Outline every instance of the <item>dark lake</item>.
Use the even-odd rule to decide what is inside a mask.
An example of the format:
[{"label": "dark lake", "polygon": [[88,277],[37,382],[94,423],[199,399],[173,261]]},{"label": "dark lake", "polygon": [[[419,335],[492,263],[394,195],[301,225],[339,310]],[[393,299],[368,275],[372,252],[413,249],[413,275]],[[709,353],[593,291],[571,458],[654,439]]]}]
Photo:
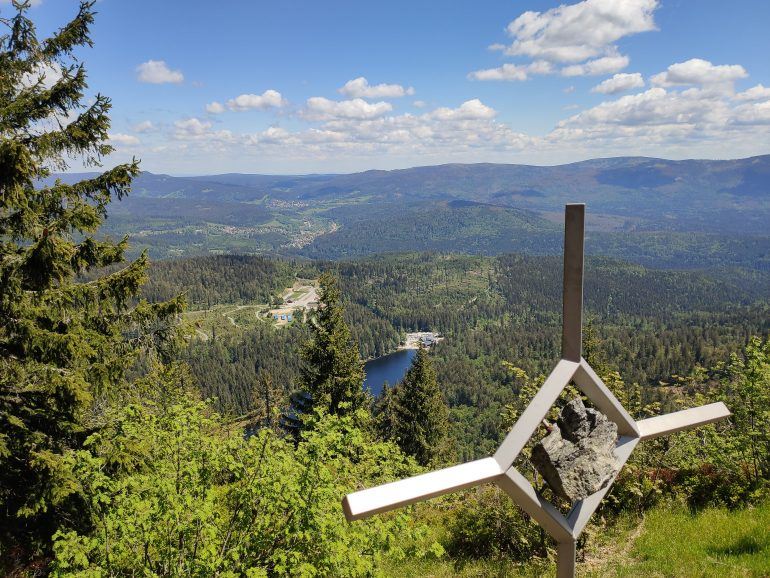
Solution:
[{"label": "dark lake", "polygon": [[375,359],[365,363],[366,379],[364,383],[364,387],[369,388],[373,395],[377,396],[381,391],[384,383],[387,381],[389,385],[393,385],[403,377],[410,365],[413,358],[416,354],[417,350],[413,349],[404,349]]}]

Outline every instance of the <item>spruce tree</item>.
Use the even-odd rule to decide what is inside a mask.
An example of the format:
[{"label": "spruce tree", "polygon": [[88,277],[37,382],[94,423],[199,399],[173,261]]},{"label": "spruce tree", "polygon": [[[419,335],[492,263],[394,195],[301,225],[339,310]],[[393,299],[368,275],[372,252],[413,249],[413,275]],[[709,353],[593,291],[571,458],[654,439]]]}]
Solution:
[{"label": "spruce tree", "polygon": [[396,420],[395,409],[395,386],[390,386],[386,380],[383,384],[381,392],[375,399],[373,404],[372,411],[374,418],[374,425],[378,434],[381,439],[392,440],[396,438],[395,427]]},{"label": "spruce tree", "polygon": [[[0,559],[12,548],[23,557],[46,553],[53,532],[64,527],[74,527],[88,519],[71,471],[72,454],[99,425],[100,409],[129,385],[125,373],[141,358],[146,364],[149,352],[163,353],[174,331],[174,320],[182,305],[181,299],[153,305],[135,299],[145,277],[146,255],[109,274],[98,275],[98,269],[124,261],[127,238],[114,242],[95,235],[105,216],[109,201],[125,196],[138,169],[137,162],[117,166],[95,177],[72,184],[51,180],[52,172],[67,170],[67,159],[76,159],[90,166],[100,166],[101,159],[112,152],[108,139],[110,99],[97,93],[85,106],[86,71],[74,54],[79,47],[92,45],[88,32],[94,18],[93,1],[82,2],[74,19],[46,40],[38,41],[33,23],[25,15],[30,2],[13,2],[14,16],[0,19],[6,30],[0,41],[0,378]],[[88,273],[90,281],[83,281],[81,275]]]},{"label": "spruce tree", "polygon": [[427,465],[439,459],[444,451],[448,426],[448,411],[438,384],[435,370],[426,348],[421,346],[404,378],[393,390],[390,394],[394,399],[390,404],[393,417],[389,421],[389,425],[396,442],[404,452],[414,457],[422,465]]},{"label": "spruce tree", "polygon": [[249,413],[250,420],[258,427],[265,427],[273,429],[277,426],[277,418],[280,413],[287,405],[287,398],[285,393],[280,386],[276,384],[270,371],[263,369],[259,369],[257,373],[257,378],[251,393],[251,410]]},{"label": "spruce tree", "polygon": [[330,413],[340,415],[348,414],[365,405],[367,397],[363,389],[365,375],[363,363],[360,358],[358,349],[351,337],[350,330],[343,318],[344,309],[341,299],[341,293],[336,279],[329,273],[324,273],[319,280],[319,309],[311,320],[311,337],[303,350],[302,384],[306,392],[310,394],[314,406]]}]

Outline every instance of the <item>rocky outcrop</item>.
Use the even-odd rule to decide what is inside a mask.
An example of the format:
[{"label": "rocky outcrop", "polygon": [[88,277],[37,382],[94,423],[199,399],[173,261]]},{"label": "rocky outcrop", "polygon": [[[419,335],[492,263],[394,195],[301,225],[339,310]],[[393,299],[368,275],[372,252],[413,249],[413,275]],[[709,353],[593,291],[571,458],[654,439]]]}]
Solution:
[{"label": "rocky outcrop", "polygon": [[614,453],[617,437],[617,425],[601,413],[585,406],[579,397],[568,403],[562,410],[550,433],[534,446],[531,455],[531,461],[550,488],[558,495],[571,502],[580,500],[605,487],[618,472],[620,465]]}]

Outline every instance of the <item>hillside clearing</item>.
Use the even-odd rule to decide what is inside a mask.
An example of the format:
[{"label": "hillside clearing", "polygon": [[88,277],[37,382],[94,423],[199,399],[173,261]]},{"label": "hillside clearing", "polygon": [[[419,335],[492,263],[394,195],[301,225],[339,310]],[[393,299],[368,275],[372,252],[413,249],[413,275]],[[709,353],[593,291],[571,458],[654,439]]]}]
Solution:
[{"label": "hillside clearing", "polygon": [[[734,511],[714,507],[692,515],[684,506],[655,508],[641,519],[634,516],[625,517],[615,525],[600,531],[592,538],[578,566],[577,575],[583,577],[680,577],[684,578],[707,577],[765,577],[770,575],[770,501],[760,506]],[[457,566],[447,559],[415,562],[403,561],[386,565],[385,575],[394,578],[416,577],[435,578],[465,577],[552,576],[556,570],[552,563],[536,561],[524,564],[500,560],[476,560]]]}]

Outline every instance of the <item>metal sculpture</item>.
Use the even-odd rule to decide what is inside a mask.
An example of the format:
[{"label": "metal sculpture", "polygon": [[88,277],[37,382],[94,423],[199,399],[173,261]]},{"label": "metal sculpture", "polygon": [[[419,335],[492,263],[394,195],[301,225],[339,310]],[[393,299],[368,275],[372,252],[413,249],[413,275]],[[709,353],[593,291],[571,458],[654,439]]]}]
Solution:
[{"label": "metal sculpture", "polygon": [[582,356],[582,325],[585,204],[567,204],[565,213],[562,357],[493,456],[349,494],[343,500],[343,510],[349,522],[455,491],[487,483],[495,483],[548,532],[557,544],[557,578],[570,578],[575,576],[576,542],[587,523],[614,482],[614,478],[600,490],[573,505],[571,511],[565,516],[537,492],[526,478],[513,467],[514,462],[566,386],[573,381],[601,412],[617,424],[619,437],[614,452],[621,468],[640,441],[718,421],[731,415],[728,408],[720,402],[637,421],[631,417]]}]

